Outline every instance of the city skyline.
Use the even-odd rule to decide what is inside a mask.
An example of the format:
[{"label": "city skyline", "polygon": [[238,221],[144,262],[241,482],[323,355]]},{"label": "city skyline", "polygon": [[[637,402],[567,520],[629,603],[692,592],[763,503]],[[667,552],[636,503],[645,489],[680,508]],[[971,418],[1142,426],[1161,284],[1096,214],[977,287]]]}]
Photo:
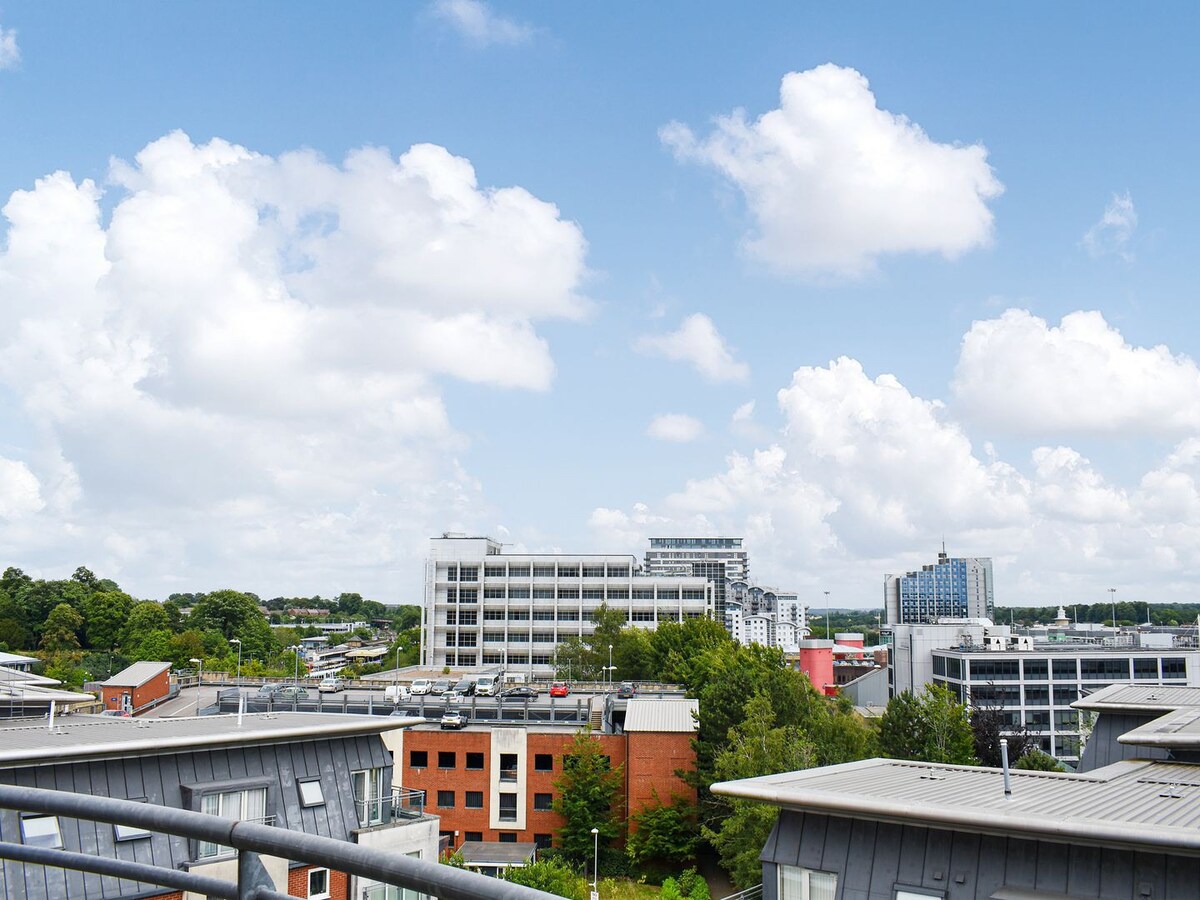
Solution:
[{"label": "city skyline", "polygon": [[387,603],[421,603],[428,539],[449,530],[494,537],[514,553],[645,554],[650,537],[742,535],[756,582],[791,589],[814,607],[879,608],[883,575],[919,569],[945,540],[956,557],[993,559],[997,606],[1122,601],[1191,602],[1200,565],[1200,338],[1193,320],[1196,174],[1185,154],[1200,126],[1186,111],[1200,79],[1191,49],[1200,15],[1187,5],[979,9],[688,5],[540,7],[458,0],[288,10],[227,4],[57,10],[20,0],[0,7],[0,562],[53,578],[85,565],[142,597],[234,587],[269,597],[356,592]]}]

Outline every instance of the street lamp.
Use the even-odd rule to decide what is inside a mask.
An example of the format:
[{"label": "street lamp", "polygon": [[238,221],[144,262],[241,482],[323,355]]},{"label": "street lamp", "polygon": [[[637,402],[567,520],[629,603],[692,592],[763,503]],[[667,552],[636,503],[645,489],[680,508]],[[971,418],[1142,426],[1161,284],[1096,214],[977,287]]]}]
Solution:
[{"label": "street lamp", "polygon": [[196,704],[196,714],[199,715],[200,693],[202,677],[203,665],[202,659],[192,658],[188,661],[198,666]]},{"label": "street lamp", "polygon": [[598,828],[594,827],[590,830],[594,838],[594,879],[592,885],[592,891],[594,896],[598,895],[598,838],[599,832]]},{"label": "street lamp", "polygon": [[613,670],[612,661],[612,657],[613,645],[609,643],[608,648],[609,657],[608,674],[608,682],[610,690],[611,690],[612,681],[611,674]]},{"label": "street lamp", "polygon": [[[395,656],[395,662],[394,685],[398,687],[399,681],[399,658],[401,647],[398,639]],[[395,691],[396,698],[398,704],[399,696],[399,692]]]},{"label": "street lamp", "polygon": [[1112,616],[1114,632],[1117,630],[1117,624],[1115,606],[1115,598],[1116,588],[1110,588],[1107,589],[1110,594],[1110,600],[1112,607]]},{"label": "street lamp", "polygon": [[234,638],[229,641],[230,644],[236,644],[238,649],[237,671],[236,680],[240,689],[240,675],[242,655],[242,643],[240,639]]},{"label": "street lamp", "polygon": [[826,630],[826,639],[830,639],[830,624],[829,620],[830,616],[829,599],[830,591],[826,590],[824,593],[826,601],[825,609],[826,608],[825,618]]}]

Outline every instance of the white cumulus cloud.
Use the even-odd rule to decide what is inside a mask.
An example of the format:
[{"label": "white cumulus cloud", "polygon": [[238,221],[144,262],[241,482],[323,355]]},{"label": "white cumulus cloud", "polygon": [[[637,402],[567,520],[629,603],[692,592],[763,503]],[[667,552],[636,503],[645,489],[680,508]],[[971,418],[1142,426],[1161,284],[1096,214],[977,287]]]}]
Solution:
[{"label": "white cumulus cloud", "polygon": [[749,254],[781,272],[809,276],[825,275],[858,276],[871,272],[880,256],[910,252],[935,253],[951,258],[990,242],[994,217],[987,204],[1004,190],[990,167],[983,144],[937,143],[906,117],[880,109],[865,77],[854,70],[829,64],[783,76],[779,107],[751,121],[742,109],[717,119],[713,132],[700,138],[686,125],[674,121],[659,131],[662,141],[680,158],[714,168],[741,191],[756,227],[745,239]]},{"label": "white cumulus cloud", "polygon": [[25,462],[0,464],[0,517],[12,511],[40,516],[37,543],[0,530],[0,540],[29,551],[28,565],[70,566],[85,551],[98,571],[137,573],[143,589],[169,589],[172,578],[197,587],[194,573],[222,571],[221,581],[275,589],[334,589],[332,572],[369,590],[398,591],[385,572],[417,570],[427,534],[480,508],[480,487],[454,460],[463,443],[443,403],[438,381],[448,376],[499,388],[548,389],[555,371],[548,344],[535,330],[542,320],[578,318],[588,306],[579,293],[586,248],[580,229],[522,187],[481,188],[470,163],[434,145],[416,145],[398,157],[376,148],[353,151],[339,164],[305,151],[270,157],[218,139],[200,145],[175,132],[145,147],[133,161],[112,164],[108,191],[59,171],[12,195],[3,209],[9,227],[0,254],[0,381],[20,399],[38,443]]},{"label": "white cumulus cloud", "polygon": [[706,380],[714,383],[729,382],[744,382],[749,378],[750,370],[747,364],[737,361],[711,319],[703,314],[693,314],[685,319],[678,330],[666,334],[641,336],[635,343],[635,348],[643,353],[660,356],[673,361],[690,363]]},{"label": "white cumulus cloud", "polygon": [[528,42],[534,35],[534,28],[499,16],[483,0],[436,0],[431,8],[433,14],[449,24],[467,40],[482,47],[495,44],[512,45]]},{"label": "white cumulus cloud", "polygon": [[0,25],[0,70],[14,68],[20,63],[21,55],[17,40],[17,33],[15,29],[6,29]]},{"label": "white cumulus cloud", "polygon": [[952,389],[960,406],[973,420],[1016,433],[1053,435],[1074,433],[1115,434],[1135,431],[1143,434],[1177,436],[1200,430],[1200,369],[1194,361],[1163,346],[1134,347],[1095,310],[1070,313],[1056,327],[1024,310],[1010,309],[996,319],[975,322],[963,340]]},{"label": "white cumulus cloud", "polygon": [[1129,248],[1132,237],[1138,223],[1138,217],[1130,193],[1120,195],[1114,194],[1100,219],[1083,236],[1081,244],[1091,257],[1096,258],[1107,255],[1116,256],[1126,261],[1132,261],[1133,255]]},{"label": "white cumulus cloud", "polygon": [[691,416],[684,414],[669,413],[659,415],[652,419],[646,431],[647,435],[658,440],[681,443],[691,442],[702,436],[704,432],[704,426],[699,420]]}]

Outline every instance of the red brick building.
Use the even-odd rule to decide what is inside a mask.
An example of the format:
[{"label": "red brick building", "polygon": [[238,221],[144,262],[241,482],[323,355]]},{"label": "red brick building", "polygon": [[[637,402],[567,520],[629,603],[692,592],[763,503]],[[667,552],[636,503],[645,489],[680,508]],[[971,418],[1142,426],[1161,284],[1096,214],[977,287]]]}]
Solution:
[{"label": "red brick building", "polygon": [[[563,759],[575,737],[575,730],[561,726],[531,725],[470,726],[460,731],[442,730],[435,726],[420,726],[404,731],[401,750],[395,755],[395,782],[426,792],[426,810],[441,817],[440,831],[456,847],[467,841],[534,842],[548,847],[564,821],[552,808],[557,795],[553,784],[562,776]],[[622,767],[623,801],[627,816],[636,813],[656,797],[669,804],[673,795],[695,800],[695,791],[676,772],[694,770],[696,760],[692,743],[697,725],[698,701],[675,699],[636,699],[629,702],[622,733],[594,735],[615,768]]]},{"label": "red brick building", "polygon": [[134,715],[168,697],[170,689],[170,675],[171,663],[144,661],[135,663],[101,683],[101,696],[105,710],[125,710]]}]

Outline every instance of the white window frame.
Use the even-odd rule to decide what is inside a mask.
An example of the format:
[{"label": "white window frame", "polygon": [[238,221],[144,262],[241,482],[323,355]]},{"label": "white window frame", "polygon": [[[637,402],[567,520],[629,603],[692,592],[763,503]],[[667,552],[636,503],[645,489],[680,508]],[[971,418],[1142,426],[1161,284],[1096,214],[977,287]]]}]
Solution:
[{"label": "white window frame", "polygon": [[[326,805],[321,780],[319,779],[305,779],[297,781],[297,785],[302,807],[308,808]],[[316,794],[314,799],[311,792],[315,789]]]},{"label": "white window frame", "polygon": [[63,849],[64,846],[58,816],[52,815],[31,814],[21,816],[20,822],[22,843],[27,846],[40,847],[52,849]]},{"label": "white window frame", "polygon": [[[309,900],[328,900],[331,895],[330,869],[326,868],[310,868],[307,874],[307,890],[306,895]],[[313,888],[313,881],[314,875],[323,875],[324,879],[324,889],[314,893]]]},{"label": "white window frame", "polygon": [[[269,795],[266,787],[250,787],[246,788],[209,792],[201,796],[200,812],[237,821],[263,821],[267,818],[266,811]],[[197,841],[197,860],[209,860],[235,854],[233,848],[207,841]]]},{"label": "white window frame", "polygon": [[837,873],[811,869],[804,867],[779,864],[777,870],[778,900],[834,900],[837,893]]}]

